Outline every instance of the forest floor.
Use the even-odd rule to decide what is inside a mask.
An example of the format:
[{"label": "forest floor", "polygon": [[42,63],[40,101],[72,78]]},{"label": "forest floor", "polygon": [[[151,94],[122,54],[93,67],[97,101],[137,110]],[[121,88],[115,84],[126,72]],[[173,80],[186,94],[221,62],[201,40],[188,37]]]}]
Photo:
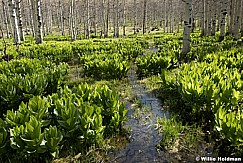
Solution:
[{"label": "forest floor", "polygon": [[[121,100],[126,103],[128,110],[127,116],[128,120],[124,125],[123,131],[104,140],[102,147],[98,148],[96,147],[92,147],[85,153],[71,153],[67,156],[54,160],[53,163],[70,162],[107,162],[128,163],[141,162],[145,163],[154,162],[190,162],[194,162],[197,156],[212,156],[213,154],[206,151],[210,148],[210,144],[198,138],[198,141],[193,142],[193,147],[198,149],[180,149],[183,144],[179,145],[179,141],[169,150],[165,150],[160,147],[161,136],[163,138],[163,133],[159,132],[158,118],[165,117],[169,120],[170,116],[169,111],[164,108],[159,98],[158,87],[156,86],[157,81],[152,80],[153,76],[148,78],[138,79],[136,72],[137,67],[135,63],[132,63],[132,66],[128,72],[127,77],[121,80],[100,80],[98,81],[92,78],[86,77],[81,73],[82,69],[80,65],[72,63],[70,68],[69,81],[66,83],[70,86],[83,82],[96,86],[108,85],[111,88],[120,94]],[[157,48],[150,46],[150,48],[144,50],[147,52],[157,52]],[[191,143],[188,139],[186,143]],[[180,139],[184,139],[182,135]]]}]

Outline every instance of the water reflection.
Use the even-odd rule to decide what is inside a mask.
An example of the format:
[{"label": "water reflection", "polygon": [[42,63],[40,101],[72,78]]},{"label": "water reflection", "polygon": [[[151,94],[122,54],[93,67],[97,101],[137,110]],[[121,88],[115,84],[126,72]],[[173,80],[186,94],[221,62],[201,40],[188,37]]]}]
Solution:
[{"label": "water reflection", "polygon": [[[158,152],[156,145],[160,143],[161,138],[156,129],[156,118],[164,116],[169,117],[169,113],[163,111],[160,100],[154,96],[151,92],[147,92],[145,85],[137,82],[136,70],[136,66],[133,66],[128,74],[129,74],[129,79],[132,89],[133,96],[136,96],[139,101],[141,102],[142,106],[139,111],[135,113],[136,107],[129,102],[127,102],[127,107],[129,108],[128,115],[128,121],[124,127],[127,128],[131,128],[132,130],[129,143],[127,143],[126,147],[122,149],[113,152],[110,156],[111,162],[117,162],[136,163],[156,162],[167,162],[162,151]],[[134,118],[134,114],[139,114],[139,118]]]}]

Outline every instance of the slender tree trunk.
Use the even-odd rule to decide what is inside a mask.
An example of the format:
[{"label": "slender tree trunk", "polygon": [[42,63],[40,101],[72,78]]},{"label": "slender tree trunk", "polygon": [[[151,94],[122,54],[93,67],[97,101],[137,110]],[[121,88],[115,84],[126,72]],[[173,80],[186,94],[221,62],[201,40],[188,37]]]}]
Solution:
[{"label": "slender tree trunk", "polygon": [[10,33],[9,28],[8,19],[7,15],[6,6],[4,2],[4,0],[2,0],[2,4],[3,14],[3,19],[5,26],[5,27],[7,34],[7,38],[10,38],[9,31]]},{"label": "slender tree trunk", "polygon": [[94,20],[94,32],[96,37],[97,35],[97,29],[98,25],[97,20],[97,12],[98,14],[97,9],[97,5],[96,0],[94,0],[94,16],[93,14]]},{"label": "slender tree trunk", "polygon": [[12,24],[14,31],[14,43],[18,45],[19,43],[20,45],[20,36],[19,31],[17,18],[16,13],[15,7],[16,9],[15,2],[14,0],[9,0],[9,8],[11,12]]},{"label": "slender tree trunk", "polygon": [[240,16],[241,14],[240,19],[241,17],[240,22],[240,32],[242,37],[243,35],[243,1],[241,1],[241,7]]},{"label": "slender tree trunk", "polygon": [[[3,41],[4,47],[3,52],[4,56],[7,56],[7,51],[6,53],[7,49],[7,44],[5,40],[4,33],[1,25],[0,24],[0,29]],[[8,57],[8,62],[10,59],[9,58],[9,54]],[[3,20],[2,19],[2,21],[3,21]]]},{"label": "slender tree trunk", "polygon": [[43,8],[45,11],[45,13],[42,9],[42,23],[43,35],[45,36],[49,34],[49,30],[48,25],[49,27],[48,22],[48,15],[49,15],[48,11],[49,13],[48,9],[48,5],[46,1],[46,0],[45,1],[44,5],[43,3]]},{"label": "slender tree trunk", "polygon": [[105,20],[106,19],[105,16],[105,5],[104,7],[105,3],[105,0],[102,0],[101,7],[101,12],[102,16],[101,21],[102,25],[101,36],[100,37],[104,36],[102,35],[105,34],[106,27]]},{"label": "slender tree trunk", "polygon": [[220,15],[220,32],[219,41],[223,41],[225,36],[225,18],[227,13],[227,9],[226,8],[227,2],[225,0],[221,0],[220,5],[221,10],[220,13],[221,17]]},{"label": "slender tree trunk", "polygon": [[49,12],[47,20],[47,24],[49,24],[48,27],[48,34],[52,34],[52,31],[53,27],[52,29],[53,21],[53,17],[52,19],[53,15],[52,17],[53,14],[52,9],[49,5],[48,9],[48,13]]},{"label": "slender tree trunk", "polygon": [[90,1],[88,0],[86,0],[86,38],[89,39],[90,37]]},{"label": "slender tree trunk", "polygon": [[[213,13],[212,22],[212,29],[211,36],[215,36],[216,30],[216,23],[217,15],[216,10],[213,10],[212,15]],[[216,1],[212,2],[212,6],[216,6],[216,2],[214,2]]]},{"label": "slender tree trunk", "polygon": [[23,41],[25,40],[24,36],[23,27],[22,15],[21,8],[21,1],[23,0],[17,0],[17,4],[16,2],[17,6],[18,18],[18,23],[20,36],[20,40]]},{"label": "slender tree trunk", "polygon": [[166,33],[167,21],[167,15],[166,12],[167,14],[166,9],[166,3],[167,5],[166,0],[164,0],[164,33]]},{"label": "slender tree trunk", "polygon": [[29,14],[28,14],[30,22],[31,30],[33,38],[34,37],[35,37],[34,21],[34,15],[33,17],[34,10],[33,12],[32,2],[29,0],[27,0],[28,5],[29,9]]},{"label": "slender tree trunk", "polygon": [[212,28],[212,23],[211,14],[212,8],[211,4],[212,0],[207,0],[208,4],[207,2],[207,10],[208,8],[207,15],[207,20],[208,18],[207,23],[208,21],[207,35],[205,36],[211,36]]},{"label": "slender tree trunk", "polygon": [[[113,30],[113,37],[116,37],[116,17],[117,19],[115,8],[115,1],[113,1],[112,6],[112,16]],[[112,25],[111,24],[111,26],[112,26]]]},{"label": "slender tree trunk", "polygon": [[143,13],[143,24],[142,22],[143,29],[143,34],[147,33],[146,32],[146,28],[147,16],[147,0],[144,0]]},{"label": "slender tree trunk", "polygon": [[75,11],[76,5],[76,1],[75,0],[71,0],[71,16],[70,14],[71,18],[71,40],[74,41],[75,41],[77,37],[76,34],[76,20],[75,15],[76,9]]},{"label": "slender tree trunk", "polygon": [[195,24],[194,11],[193,7],[194,8],[193,4],[192,3],[192,14],[191,19],[192,17],[192,23],[191,32],[194,32],[195,28]]},{"label": "slender tree trunk", "polygon": [[115,0],[113,3],[113,28],[114,26],[113,30],[114,29],[113,33],[115,38],[118,38],[119,36],[119,5],[118,7],[119,3],[118,0]]},{"label": "slender tree trunk", "polygon": [[64,8],[63,10],[63,3],[62,5],[61,0],[59,0],[59,4],[60,14],[61,28],[62,35],[64,36],[65,34],[65,28],[64,30],[65,25],[63,12]]},{"label": "slender tree trunk", "polygon": [[126,36],[126,0],[123,0],[123,36]]},{"label": "slender tree trunk", "polygon": [[106,39],[108,37],[109,27],[109,22],[110,8],[110,0],[108,0],[107,4],[107,8],[106,19],[106,28],[104,36]]},{"label": "slender tree trunk", "polygon": [[190,35],[191,27],[192,19],[191,21],[192,11],[192,0],[186,0],[185,3],[185,7],[184,24],[183,41],[182,55],[183,55],[182,57],[184,58],[186,54],[190,51]]},{"label": "slender tree trunk", "polygon": [[233,33],[234,18],[234,1],[232,0],[230,0],[230,12],[228,18],[228,34],[232,35]]},{"label": "slender tree trunk", "polygon": [[239,25],[240,21],[240,5],[241,7],[240,3],[242,3],[238,0],[236,0],[235,3],[235,17],[234,32],[234,39],[237,40],[239,39],[239,29],[240,23]]},{"label": "slender tree trunk", "polygon": [[171,0],[170,5],[170,33],[171,33],[175,32],[173,31],[174,23],[174,16],[173,13],[174,15],[173,11],[173,7],[172,3],[173,5],[173,0]]},{"label": "slender tree trunk", "polygon": [[[12,13],[9,5],[8,4],[7,11],[8,11],[7,14],[9,22],[10,27],[9,25],[11,34],[12,35],[14,36],[14,29],[13,24],[12,20],[13,22],[12,17],[11,13],[12,15]],[[8,1],[9,1],[10,0],[8,0]]]},{"label": "slender tree trunk", "polygon": [[37,10],[37,23],[38,23],[37,27],[36,42],[37,44],[41,44],[43,41],[43,36],[42,21],[42,16],[41,12],[42,14],[41,10],[42,12],[41,7],[41,0],[37,0],[36,2]]},{"label": "slender tree trunk", "polygon": [[134,0],[134,5],[133,3],[134,9],[134,34],[138,33],[137,32],[137,28],[136,30],[137,26],[137,0]]},{"label": "slender tree trunk", "polygon": [[32,1],[31,5],[32,3],[33,19],[34,25],[35,35],[35,39],[37,44],[41,44],[43,41],[43,31],[42,22],[41,7],[41,0],[32,0]]},{"label": "slender tree trunk", "polygon": [[206,21],[205,14],[205,0],[202,0],[202,8],[201,21],[202,21],[201,28],[202,29],[201,32],[201,36],[204,36],[205,34],[205,19]]}]

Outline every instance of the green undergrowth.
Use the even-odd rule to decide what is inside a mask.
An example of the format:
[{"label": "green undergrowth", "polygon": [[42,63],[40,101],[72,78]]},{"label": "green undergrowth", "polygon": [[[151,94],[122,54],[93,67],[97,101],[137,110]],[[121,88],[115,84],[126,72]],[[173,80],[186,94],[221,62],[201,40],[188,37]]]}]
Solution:
[{"label": "green undergrowth", "polygon": [[208,133],[204,140],[212,139],[215,144],[214,150],[220,155],[232,154],[236,156],[242,155],[243,148],[242,147],[242,99],[242,66],[241,62],[242,50],[238,48],[232,48],[231,50],[220,52],[216,52],[211,54],[207,54],[204,60],[200,62],[194,62],[183,64],[179,68],[171,70],[164,70],[161,75],[147,79],[144,83],[150,84],[153,89],[157,89],[158,96],[161,98],[165,109],[168,109],[172,114],[179,115],[176,119],[184,125],[192,125],[196,124],[202,127],[204,133]]},{"label": "green undergrowth", "polygon": [[164,150],[170,151],[170,153],[186,153],[190,155],[198,155],[199,151],[203,149],[200,149],[200,148],[203,142],[203,137],[204,135],[201,128],[196,126],[197,125],[186,125],[188,124],[183,125],[181,121],[175,120],[178,118],[174,117],[170,117],[170,119],[165,118],[167,117],[157,118],[158,131],[162,133],[162,138],[160,142],[157,147],[158,147]]},{"label": "green undergrowth", "polygon": [[[34,96],[28,103],[21,103],[17,111],[12,111],[8,110],[6,115],[1,122],[1,146],[1,158],[6,158],[11,159],[12,152],[21,157],[20,162],[25,160],[30,161],[46,159],[57,158],[65,151],[71,149],[74,151],[86,151],[90,147],[94,145],[98,148],[102,145],[104,139],[109,136],[122,131],[122,125],[126,120],[126,113],[127,111],[124,103],[119,101],[119,96],[106,86],[98,87],[92,87],[86,84],[82,84],[70,89],[66,87],[57,93],[47,97]],[[6,159],[1,160],[6,162]]]},{"label": "green undergrowth", "polygon": [[16,110],[22,101],[25,102],[29,101],[29,99],[35,96],[42,96],[51,94],[56,93],[58,89],[62,86],[67,75],[69,70],[69,66],[64,63],[57,65],[48,61],[41,61],[37,59],[22,59],[18,60],[12,60],[9,62],[0,62],[0,106],[1,110],[0,111],[1,115],[6,114],[7,110],[11,109]]}]

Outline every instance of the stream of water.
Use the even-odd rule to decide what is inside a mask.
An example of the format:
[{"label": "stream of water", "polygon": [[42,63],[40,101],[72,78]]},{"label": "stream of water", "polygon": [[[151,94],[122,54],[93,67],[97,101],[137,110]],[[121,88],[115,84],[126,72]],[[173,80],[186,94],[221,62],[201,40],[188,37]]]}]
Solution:
[{"label": "stream of water", "polygon": [[165,158],[162,151],[157,151],[156,146],[161,141],[161,136],[156,129],[156,118],[159,117],[166,116],[168,119],[169,115],[168,112],[164,112],[159,99],[155,97],[152,93],[147,91],[145,85],[138,83],[136,72],[136,65],[134,65],[128,73],[128,78],[130,83],[132,87],[132,93],[140,102],[143,107],[138,107],[134,105],[130,102],[127,102],[127,107],[129,108],[127,116],[128,116],[128,121],[124,127],[127,128],[131,128],[131,134],[130,139],[125,148],[115,151],[111,155],[110,153],[110,158],[111,162],[127,163],[131,163],[164,162],[169,162]]}]

